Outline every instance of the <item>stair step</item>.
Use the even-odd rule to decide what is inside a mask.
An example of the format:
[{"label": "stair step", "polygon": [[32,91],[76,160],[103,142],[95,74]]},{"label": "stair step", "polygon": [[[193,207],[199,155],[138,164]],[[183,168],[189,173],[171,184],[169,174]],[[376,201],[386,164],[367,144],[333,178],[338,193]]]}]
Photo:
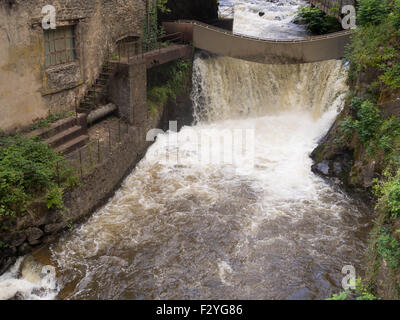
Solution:
[{"label": "stair step", "polygon": [[91,109],[82,107],[78,107],[77,110],[79,113],[84,114],[86,115],[90,113]]},{"label": "stair step", "polygon": [[74,126],[55,135],[51,137],[44,141],[44,143],[53,148],[56,148],[61,145],[75,138],[83,133],[83,128],[80,126],[74,125],[76,126]]},{"label": "stair step", "polygon": [[88,107],[96,105],[94,104],[96,103],[92,100],[93,101],[84,100],[86,101],[82,101],[80,104],[80,106],[88,106]]},{"label": "stair step", "polygon": [[102,93],[102,91],[100,87],[99,89],[101,90],[96,90],[96,88],[94,89],[89,89],[88,92]]},{"label": "stair step", "polygon": [[52,124],[45,128],[41,128],[34,130],[30,132],[25,135],[26,138],[37,137],[41,138],[42,139],[47,139],[57,134],[62,131],[72,127],[76,125],[77,121],[76,116],[72,116],[67,118],[61,119]]},{"label": "stair step", "polygon": [[64,155],[68,154],[86,145],[86,144],[89,140],[89,136],[87,135],[81,135],[55,148],[56,151]]}]

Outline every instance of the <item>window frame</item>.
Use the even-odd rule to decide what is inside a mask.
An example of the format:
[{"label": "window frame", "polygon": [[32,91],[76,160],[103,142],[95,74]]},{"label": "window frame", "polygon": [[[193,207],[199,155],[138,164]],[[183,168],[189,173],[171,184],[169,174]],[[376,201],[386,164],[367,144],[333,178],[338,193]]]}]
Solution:
[{"label": "window frame", "polygon": [[[73,62],[77,60],[76,32],[76,27],[75,23],[70,25],[60,26],[55,29],[44,30],[44,61],[46,69],[57,66]],[[59,40],[64,41],[64,46],[62,50],[57,50],[57,41],[61,41]],[[57,29],[63,29],[62,36],[56,33]],[[69,29],[72,32],[68,32]],[[68,47],[69,45],[73,47]]]}]

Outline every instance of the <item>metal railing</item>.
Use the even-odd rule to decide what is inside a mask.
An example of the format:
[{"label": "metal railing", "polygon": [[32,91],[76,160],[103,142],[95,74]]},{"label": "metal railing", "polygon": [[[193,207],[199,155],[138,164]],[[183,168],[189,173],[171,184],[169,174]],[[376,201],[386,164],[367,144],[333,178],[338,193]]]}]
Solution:
[{"label": "metal railing", "polygon": [[144,59],[146,54],[150,52],[157,52],[157,50],[160,54],[162,49],[167,47],[172,44],[183,44],[184,40],[183,33],[179,32],[170,34],[158,37],[157,39],[150,39],[138,40],[126,42],[121,42],[117,44],[117,49],[115,54],[111,55],[110,60],[112,62],[125,63],[129,63],[135,60]]},{"label": "metal railing", "polygon": [[111,154],[119,147],[125,138],[129,136],[129,125],[124,119],[119,119],[116,123],[103,127],[103,136],[92,140],[83,147],[65,156],[55,164],[58,184],[61,186],[62,182],[62,175],[61,168],[68,168],[74,176],[80,180],[85,176],[93,172],[97,165],[106,161]]},{"label": "metal railing", "polygon": [[282,39],[262,38],[245,35],[238,34],[231,31],[214,26],[201,22],[194,20],[179,20],[175,23],[187,24],[189,23],[194,25],[226,35],[238,38],[246,39],[263,42],[270,43],[300,43],[318,41],[332,38],[341,37],[353,33],[349,30],[345,30],[324,35],[312,36],[308,36],[303,38],[297,39]]}]

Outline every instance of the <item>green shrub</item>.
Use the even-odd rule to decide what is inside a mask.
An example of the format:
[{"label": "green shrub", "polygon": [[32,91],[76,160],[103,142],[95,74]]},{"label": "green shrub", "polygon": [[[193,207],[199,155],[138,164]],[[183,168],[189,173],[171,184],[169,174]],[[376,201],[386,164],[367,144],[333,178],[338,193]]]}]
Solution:
[{"label": "green shrub", "polygon": [[341,144],[344,144],[348,142],[353,135],[354,133],[355,128],[355,124],[353,119],[351,116],[347,116],[339,125],[339,127],[341,135],[339,141]]},{"label": "green shrub", "polygon": [[187,84],[190,80],[191,72],[191,63],[187,60],[181,59],[152,69],[148,71],[147,96],[147,100],[150,107],[150,113],[155,113],[158,108],[166,104],[170,100],[175,101],[177,96],[186,92],[189,87]]},{"label": "green shrub", "polygon": [[400,0],[395,0],[394,3],[393,7],[393,11],[390,18],[391,18],[392,24],[397,31],[400,36]]},{"label": "green shrub", "polygon": [[332,298],[325,299],[328,300],[377,300],[377,297],[370,293],[364,285],[361,278],[357,278],[356,281],[355,288],[354,290],[350,289],[348,289],[338,294],[333,294]]},{"label": "green shrub", "polygon": [[376,240],[377,244],[377,250],[380,255],[388,264],[389,268],[393,269],[397,269],[400,263],[400,242],[394,238],[389,227],[383,226],[380,231],[378,239]]},{"label": "green shrub", "polygon": [[353,97],[350,103],[350,108],[357,112],[360,108],[361,106],[364,101],[365,100],[359,97],[355,96],[356,97]]},{"label": "green shrub", "polygon": [[360,0],[359,2],[357,14],[357,20],[359,25],[364,26],[368,24],[372,24],[376,25],[382,23],[390,12],[390,9],[387,0]]},{"label": "green shrub", "polygon": [[315,34],[324,34],[339,31],[342,29],[336,17],[334,16],[335,12],[333,10],[331,14],[327,14],[323,11],[316,7],[305,6],[300,8],[296,18],[297,23],[301,24],[305,24],[308,30]]},{"label": "green shrub", "polygon": [[379,79],[383,81],[389,88],[395,90],[400,89],[400,63],[397,63],[386,70],[384,74],[379,77]]},{"label": "green shrub", "polygon": [[358,119],[354,122],[354,126],[360,139],[364,144],[373,138],[379,127],[381,123],[380,110],[376,108],[374,104],[369,101],[364,101],[361,105],[357,113]]},{"label": "green shrub", "polygon": [[30,130],[35,130],[35,129],[48,127],[49,125],[61,119],[69,117],[75,115],[75,111],[67,111],[69,112],[64,112],[52,113],[48,114],[48,116],[46,118],[38,120],[28,129]]},{"label": "green shrub", "polygon": [[[60,162],[63,158],[52,149],[46,145],[33,139],[26,139],[17,135],[16,137],[0,139],[0,216],[15,216],[25,213],[31,201],[40,198],[44,195],[49,208],[60,207],[62,203],[62,192],[57,183],[59,179],[65,180],[64,173],[68,171],[64,164]],[[56,162],[60,163],[57,171]]]}]

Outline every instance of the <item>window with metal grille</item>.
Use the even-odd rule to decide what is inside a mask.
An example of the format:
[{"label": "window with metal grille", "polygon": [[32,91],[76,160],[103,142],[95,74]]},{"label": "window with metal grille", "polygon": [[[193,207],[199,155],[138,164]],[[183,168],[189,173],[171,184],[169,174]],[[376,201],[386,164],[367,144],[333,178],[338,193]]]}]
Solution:
[{"label": "window with metal grille", "polygon": [[75,26],[67,26],[65,27],[58,27],[54,29],[45,30],[44,32],[45,64],[46,68],[52,66],[70,62],[74,61],[76,59],[75,44]]}]

